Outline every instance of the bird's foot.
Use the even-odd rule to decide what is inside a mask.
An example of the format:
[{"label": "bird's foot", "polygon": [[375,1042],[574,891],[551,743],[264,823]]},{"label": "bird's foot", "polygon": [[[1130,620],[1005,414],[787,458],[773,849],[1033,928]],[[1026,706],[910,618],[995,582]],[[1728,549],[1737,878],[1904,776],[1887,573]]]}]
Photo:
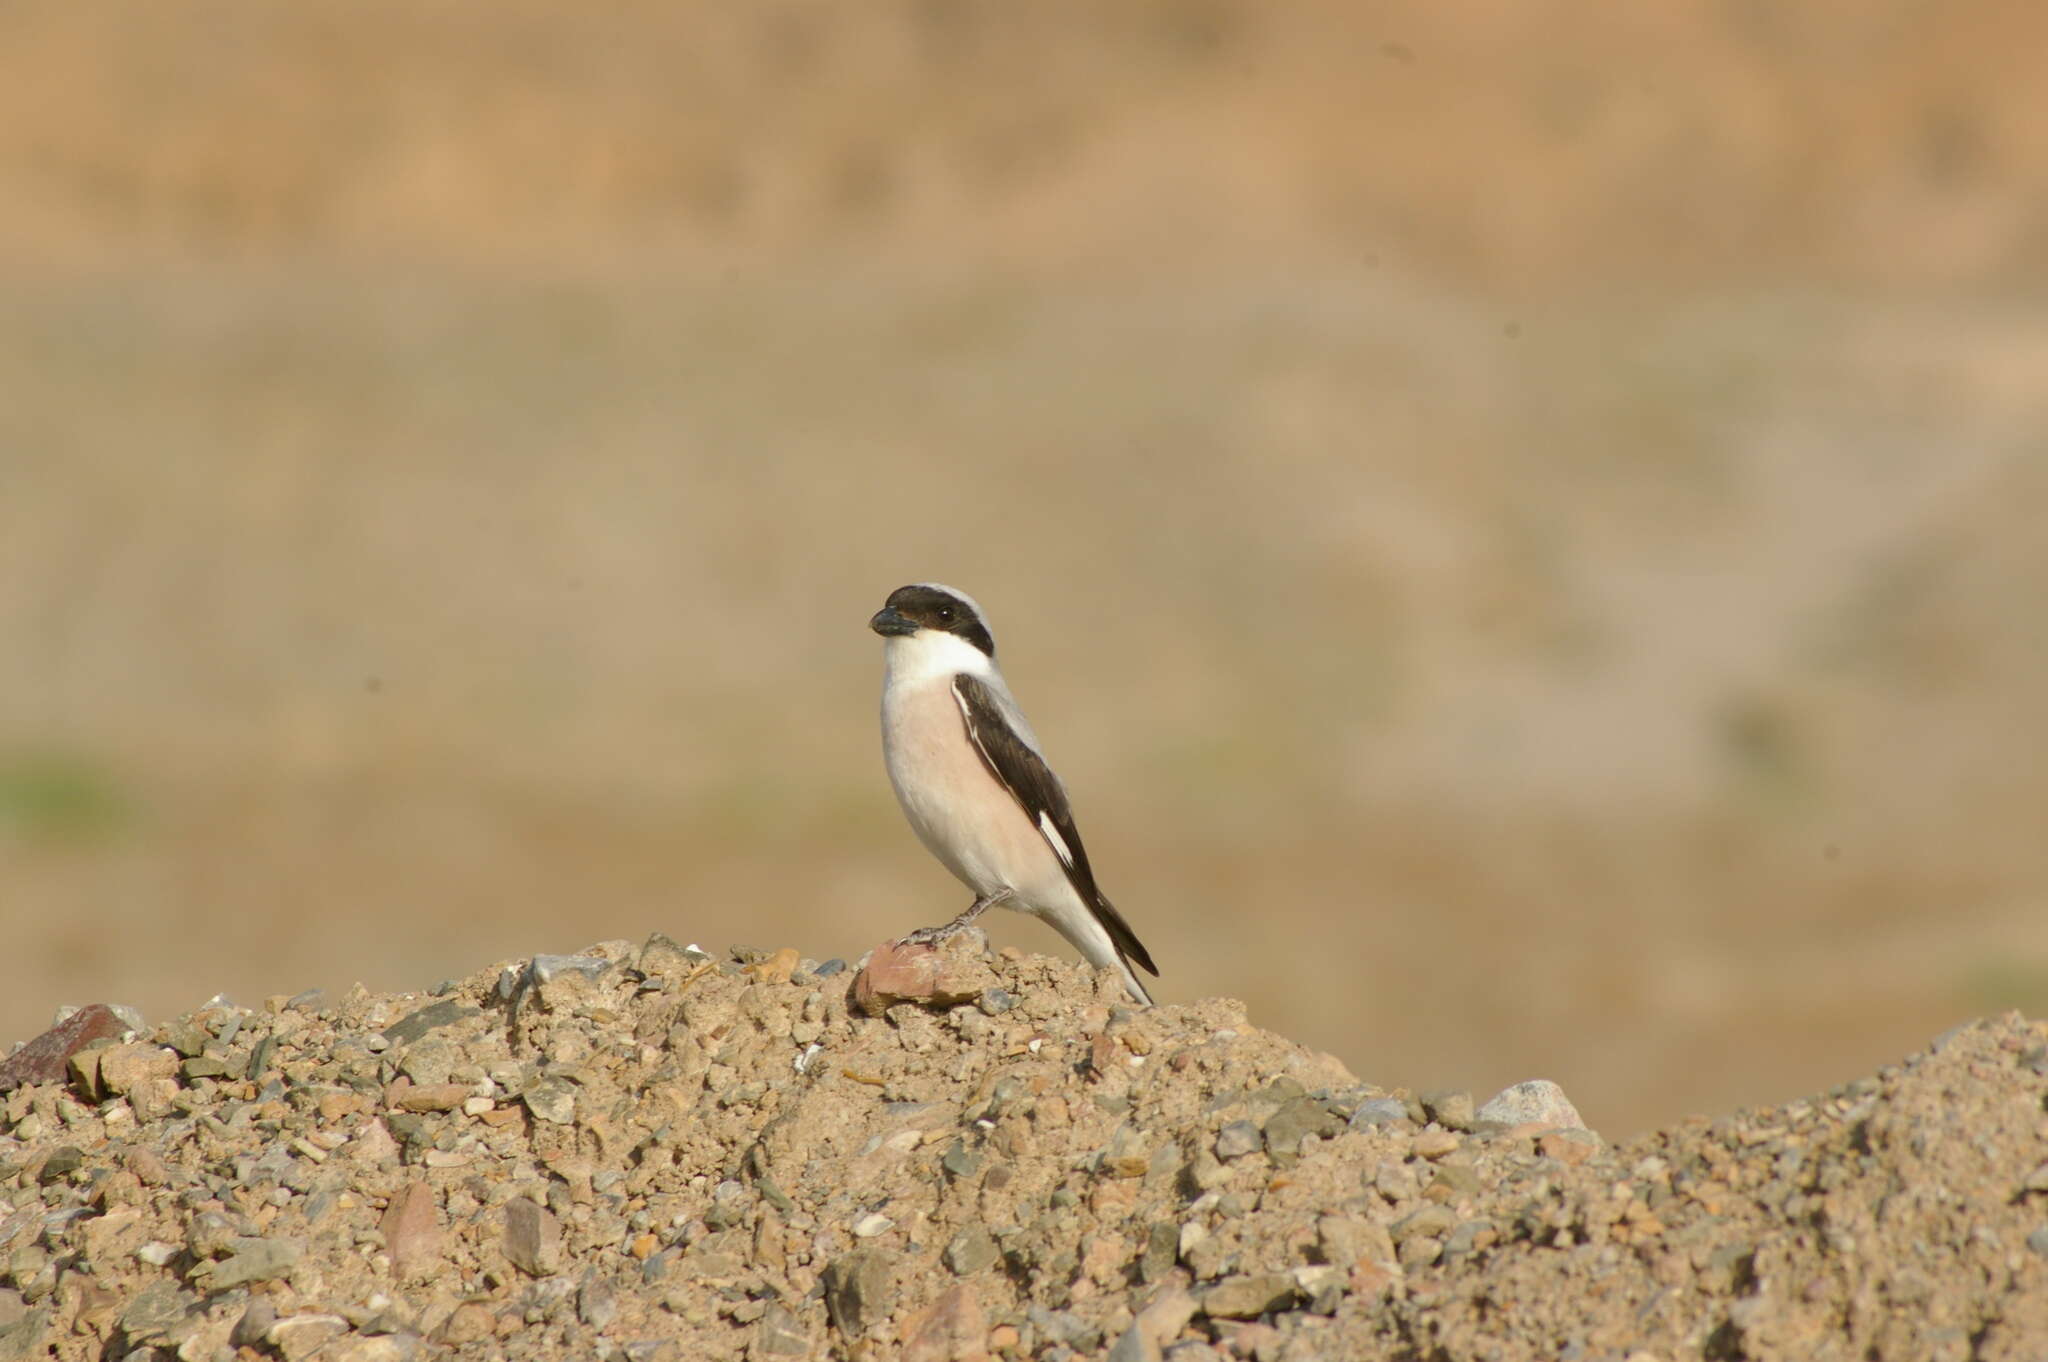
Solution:
[{"label": "bird's foot", "polygon": [[908,945],[938,946],[971,927],[975,920],[990,907],[999,905],[1011,898],[1011,891],[1006,889],[993,895],[980,897],[953,920],[943,925],[918,929],[901,938],[901,944]]}]

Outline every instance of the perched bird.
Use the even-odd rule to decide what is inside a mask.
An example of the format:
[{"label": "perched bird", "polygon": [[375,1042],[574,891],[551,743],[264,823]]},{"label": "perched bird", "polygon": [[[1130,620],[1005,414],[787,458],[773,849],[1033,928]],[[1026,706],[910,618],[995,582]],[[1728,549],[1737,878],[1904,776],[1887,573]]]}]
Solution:
[{"label": "perched bird", "polygon": [[905,941],[932,945],[960,931],[988,908],[999,905],[1033,915],[1053,927],[1094,965],[1117,967],[1137,1002],[1153,1002],[1132,964],[1158,974],[1148,952],[1097,884],[1065,793],[996,665],[994,642],[981,608],[963,592],[926,582],[898,588],[869,623],[886,640],[881,719],[885,761],[895,793],[913,829],[929,851],[977,895],[972,904],[949,924],[912,933]]}]

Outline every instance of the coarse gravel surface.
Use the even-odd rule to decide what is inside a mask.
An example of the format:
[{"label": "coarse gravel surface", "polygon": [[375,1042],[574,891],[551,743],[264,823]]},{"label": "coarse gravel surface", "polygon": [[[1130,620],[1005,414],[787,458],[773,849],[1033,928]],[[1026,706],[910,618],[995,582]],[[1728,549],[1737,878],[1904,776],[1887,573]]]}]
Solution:
[{"label": "coarse gravel surface", "polygon": [[158,1026],[91,1007],[0,1064],[0,1359],[201,1359],[623,1358],[1069,1359],[1566,1358],[2040,1359],[2048,1356],[2048,1025],[2010,1014],[1961,1027],[1897,1064],[1808,1099],[1605,1144],[1553,1086],[1535,1081],[1495,1096],[1376,1088],[1335,1060],[1253,1026],[1229,999],[1133,1009],[1111,976],[1011,950],[991,955],[968,933],[936,953],[878,948],[865,969],[740,947],[717,957],[660,937],[478,972],[428,995],[278,996],[251,1008],[217,1002]]}]

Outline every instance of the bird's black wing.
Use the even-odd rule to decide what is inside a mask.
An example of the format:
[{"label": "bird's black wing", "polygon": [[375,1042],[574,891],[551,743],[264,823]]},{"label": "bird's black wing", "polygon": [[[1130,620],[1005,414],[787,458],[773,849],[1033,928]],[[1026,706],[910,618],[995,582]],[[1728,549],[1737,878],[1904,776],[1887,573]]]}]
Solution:
[{"label": "bird's black wing", "polygon": [[1079,896],[1092,910],[1119,951],[1155,976],[1158,972],[1142,942],[1097,885],[1063,786],[1034,748],[1021,737],[1008,718],[1005,705],[993,689],[973,674],[961,673],[954,677],[953,692],[962,712],[967,734],[991,774],[1013,797],[1059,859]]}]

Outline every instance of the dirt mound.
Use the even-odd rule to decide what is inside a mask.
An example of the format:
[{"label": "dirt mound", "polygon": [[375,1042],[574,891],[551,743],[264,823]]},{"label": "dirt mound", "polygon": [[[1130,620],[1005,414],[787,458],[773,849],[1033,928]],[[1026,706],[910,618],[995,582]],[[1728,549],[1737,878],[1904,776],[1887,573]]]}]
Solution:
[{"label": "dirt mound", "polygon": [[1363,1084],[1335,1060],[1253,1027],[1230,1000],[1132,1010],[1108,976],[963,940],[935,961],[879,957],[872,973],[744,949],[718,959],[659,937],[452,981],[432,996],[277,997],[252,1010],[220,1003],[125,1038],[94,1008],[0,1067],[0,1359],[314,1357],[360,1362],[427,1356],[1067,1358],[1596,1357],[2038,1357],[2048,1341],[2048,1026],[2012,1015],[1957,1030],[1901,1064],[1809,1100],[1605,1146],[1548,1085],[1524,1085],[1478,1107],[1466,1093],[1408,1094]]}]

